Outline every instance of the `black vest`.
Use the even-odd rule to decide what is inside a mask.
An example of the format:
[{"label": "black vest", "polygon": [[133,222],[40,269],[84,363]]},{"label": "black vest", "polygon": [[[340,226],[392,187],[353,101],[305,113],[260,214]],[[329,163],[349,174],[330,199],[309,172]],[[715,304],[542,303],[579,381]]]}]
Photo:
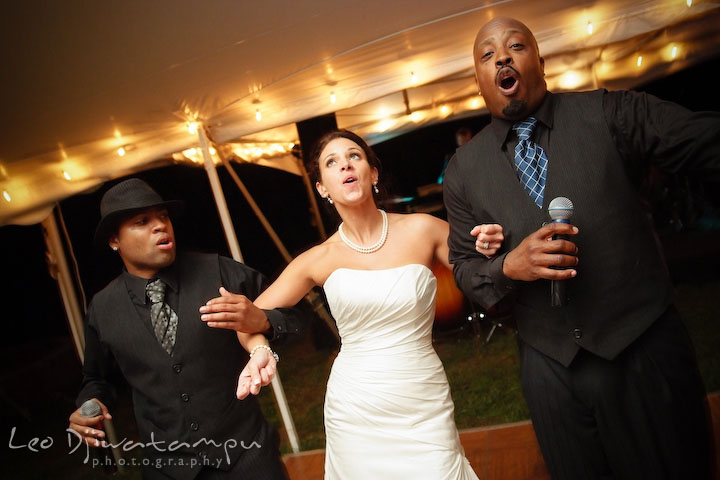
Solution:
[{"label": "black vest", "polygon": [[671,303],[672,287],[662,254],[649,217],[643,210],[638,193],[625,164],[616,149],[604,116],[601,91],[552,95],[554,114],[548,145],[544,147],[549,160],[543,210],[539,209],[523,189],[505,153],[500,150],[488,127],[457,152],[454,174],[463,179],[465,192],[473,192],[467,200],[476,218],[501,223],[505,236],[503,251],[511,251],[527,236],[549,220],[547,205],[554,197],[563,196],[573,200],[574,212],[571,222],[579,228],[579,234],[573,238],[579,249],[578,277],[567,281],[570,303],[565,307],[550,307],[550,281],[518,282],[513,314],[522,340],[565,365],[569,365],[580,347],[608,359],[613,358],[652,324]]},{"label": "black vest", "polygon": [[[238,374],[247,362],[248,356],[232,331],[207,327],[200,319],[198,308],[217,295],[221,280],[217,255],[185,254],[178,258],[179,297],[177,338],[172,357],[164,351],[155,337],[148,320],[136,315],[123,315],[119,312],[136,311],[121,276],[116,279],[93,298],[97,331],[101,341],[111,352],[132,389],[134,408],[141,441],[146,444],[152,441],[156,443],[144,449],[145,458],[163,461],[171,457],[176,465],[162,469],[175,478],[192,478],[198,471],[187,468],[190,463],[206,461],[215,467],[219,458],[222,470],[229,468],[227,455],[232,463],[251,445],[263,419],[258,403],[253,395],[241,401],[235,397]],[[117,308],[119,302],[128,302],[123,308]],[[183,459],[184,466],[178,466],[179,459]]]}]

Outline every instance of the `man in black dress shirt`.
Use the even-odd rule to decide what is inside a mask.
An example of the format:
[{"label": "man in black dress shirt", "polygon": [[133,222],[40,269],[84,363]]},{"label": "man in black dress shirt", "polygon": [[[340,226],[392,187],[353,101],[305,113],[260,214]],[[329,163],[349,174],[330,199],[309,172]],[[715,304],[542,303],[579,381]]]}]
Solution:
[{"label": "man in black dress shirt", "polygon": [[[692,171],[717,182],[720,175],[720,113],[695,113],[643,93],[603,91],[557,94],[547,92],[542,59],[534,36],[521,21],[496,17],[480,29],[473,49],[477,82],[492,117],[492,123],[457,151],[446,172],[444,195],[450,226],[450,256],[457,284],[469,298],[487,309],[504,299],[511,304],[518,327],[523,389],[543,455],[553,479],[701,479],[709,477],[709,431],[704,403],[705,393],[690,340],[673,304],[671,282],[651,223],[640,201],[636,186],[649,163],[669,172]],[[562,195],[575,204],[571,223],[549,223],[547,208],[551,200]],[[515,166],[530,158],[537,162],[537,185],[545,185],[529,195]],[[551,280],[564,280],[568,290],[566,306],[551,306]],[[502,244],[473,226],[496,223],[502,225],[504,237]],[[534,124],[529,143],[522,144],[520,131]],[[559,233],[568,239],[552,239]]]},{"label": "man in black dress shirt", "polygon": [[[299,333],[301,319],[293,309],[260,310],[250,302],[262,291],[264,280],[261,274],[242,264],[218,255],[177,253],[171,217],[182,207],[178,201],[165,201],[143,180],[129,179],[116,185],[106,192],[101,202],[102,218],[96,230],[96,244],[108,246],[119,254],[125,266],[124,271],[93,298],[87,313],[85,357],[82,388],[77,398],[77,405],[94,398],[102,407],[102,415],[90,418],[82,417],[80,408],[70,416],[70,427],[93,446],[103,445],[102,420],[111,418],[109,410],[116,399],[112,376],[117,371],[125,377],[132,389],[134,409],[143,449],[143,477],[148,478],[207,478],[286,479],[286,472],[279,456],[277,432],[265,420],[254,395],[238,401],[234,394],[239,371],[248,361],[247,352],[242,348],[234,331],[208,328],[201,319],[199,309],[220,292],[228,298],[226,316],[247,333],[264,332],[274,340]],[[269,347],[263,345],[254,355],[259,367],[272,370],[275,360]],[[152,298],[158,283],[165,296]]]}]

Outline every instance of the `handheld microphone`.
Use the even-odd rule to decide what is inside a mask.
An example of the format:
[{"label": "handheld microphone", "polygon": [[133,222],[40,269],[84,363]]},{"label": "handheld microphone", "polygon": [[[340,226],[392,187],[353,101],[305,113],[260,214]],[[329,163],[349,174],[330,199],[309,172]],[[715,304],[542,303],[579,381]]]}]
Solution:
[{"label": "handheld microphone", "polygon": [[82,417],[91,418],[102,414],[102,409],[98,403],[94,399],[89,399],[82,404],[80,408],[81,412],[80,413]]},{"label": "handheld microphone", "polygon": [[[548,207],[548,211],[553,223],[569,223],[569,219],[573,213],[573,206],[572,201],[565,197],[556,197],[550,203]],[[555,307],[567,305],[567,296],[565,280],[551,280],[551,306]],[[567,235],[555,234],[552,239],[559,239],[570,240]],[[562,269],[562,267],[550,267],[557,269]]]},{"label": "handheld microphone", "polygon": [[[98,465],[102,466],[105,473],[115,473],[117,469],[113,456],[105,447],[93,448],[93,466]],[[82,404],[80,408],[80,414],[82,417],[91,418],[102,414],[102,409],[98,403],[93,399],[89,399]]]}]

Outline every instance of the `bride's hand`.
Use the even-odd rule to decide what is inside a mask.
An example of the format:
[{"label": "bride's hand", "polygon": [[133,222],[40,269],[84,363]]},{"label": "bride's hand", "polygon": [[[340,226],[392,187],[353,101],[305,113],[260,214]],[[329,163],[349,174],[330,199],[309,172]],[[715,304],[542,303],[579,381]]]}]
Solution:
[{"label": "bride's hand", "polygon": [[484,255],[489,258],[496,254],[501,247],[504,240],[503,229],[501,225],[497,224],[483,224],[475,226],[469,234],[476,237],[475,246],[476,251]]},{"label": "bride's hand", "polygon": [[249,394],[258,395],[262,386],[266,386],[271,383],[275,375],[277,368],[277,363],[275,357],[266,349],[258,349],[250,359],[240,374],[236,395],[238,399],[245,399]]}]

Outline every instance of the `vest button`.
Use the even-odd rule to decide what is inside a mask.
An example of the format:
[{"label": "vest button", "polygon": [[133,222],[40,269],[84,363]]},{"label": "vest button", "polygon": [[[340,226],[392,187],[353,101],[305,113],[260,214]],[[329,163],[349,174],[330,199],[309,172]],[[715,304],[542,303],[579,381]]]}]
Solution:
[{"label": "vest button", "polygon": [[190,428],[194,431],[198,431],[199,429],[199,424],[195,422],[193,422],[190,424]]},{"label": "vest button", "polygon": [[188,402],[190,398],[190,397],[187,393],[183,393],[181,396],[181,398],[184,402]]},{"label": "vest button", "polygon": [[182,365],[180,364],[174,364],[172,367],[174,372],[179,374],[182,370]]},{"label": "vest button", "polygon": [[582,330],[579,328],[575,328],[573,331],[573,335],[575,339],[579,339],[578,340],[582,338],[583,334]]}]

